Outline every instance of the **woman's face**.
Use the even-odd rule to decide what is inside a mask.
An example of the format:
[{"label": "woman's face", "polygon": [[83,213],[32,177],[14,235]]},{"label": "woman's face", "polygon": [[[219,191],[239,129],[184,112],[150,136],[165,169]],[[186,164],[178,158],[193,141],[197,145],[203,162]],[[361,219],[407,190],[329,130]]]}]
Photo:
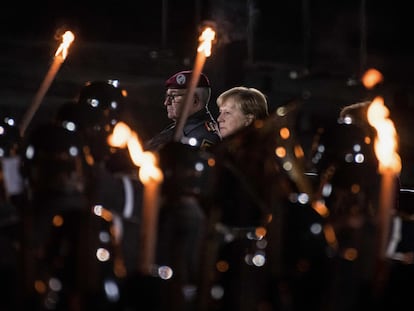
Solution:
[{"label": "woman's face", "polygon": [[233,98],[229,98],[224,101],[219,109],[219,114],[217,119],[219,126],[220,132],[223,138],[230,135],[243,128],[250,124],[249,120],[238,107],[235,102]]}]

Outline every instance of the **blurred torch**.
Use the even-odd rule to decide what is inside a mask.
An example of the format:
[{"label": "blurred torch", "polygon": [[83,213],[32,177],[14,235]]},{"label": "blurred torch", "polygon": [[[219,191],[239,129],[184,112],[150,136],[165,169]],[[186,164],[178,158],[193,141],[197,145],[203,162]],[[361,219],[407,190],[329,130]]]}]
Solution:
[{"label": "blurred torch", "polygon": [[396,207],[398,179],[402,167],[400,157],[398,153],[398,135],[393,122],[389,117],[389,111],[385,105],[382,97],[376,96],[368,108],[367,114],[368,122],[377,130],[377,136],[374,142],[374,147],[376,156],[379,162],[379,172],[381,175],[381,183],[378,220],[380,231],[379,237],[378,252],[379,259],[384,259],[386,256],[386,247],[388,239],[390,222],[392,213]]},{"label": "blurred torch", "polygon": [[139,271],[146,275],[151,274],[155,259],[155,253],[157,237],[157,227],[159,207],[159,193],[161,184],[163,180],[163,173],[157,165],[157,158],[154,153],[147,151],[143,151],[141,143],[139,141],[137,133],[131,130],[128,125],[122,122],[118,122],[114,128],[113,132],[108,138],[108,142],[111,146],[121,148],[127,147],[131,158],[134,164],[140,168],[139,173],[139,178],[144,185],[143,206],[141,228],[141,256],[139,264]]},{"label": "blurred torch", "polygon": [[197,86],[206,58],[210,56],[211,54],[212,43],[215,39],[215,32],[212,27],[208,26],[204,28],[204,29],[198,39],[200,43],[197,49],[197,53],[191,77],[190,86],[186,95],[183,108],[176,127],[174,138],[175,141],[179,141],[182,137],[183,128],[185,123],[188,116],[189,109],[194,95],[196,86]]},{"label": "blurred torch", "polygon": [[55,54],[53,62],[48,71],[30,106],[24,115],[20,127],[20,135],[23,137],[26,130],[28,126],[50,86],[60,67],[64,61],[67,55],[69,47],[74,40],[74,34],[70,31],[66,31],[62,36],[62,42],[59,46]]},{"label": "blurred torch", "polygon": [[365,72],[362,77],[361,80],[366,89],[372,90],[370,89],[372,89],[377,85],[383,82],[384,78],[382,73],[376,69],[375,68],[371,68],[366,71]]}]

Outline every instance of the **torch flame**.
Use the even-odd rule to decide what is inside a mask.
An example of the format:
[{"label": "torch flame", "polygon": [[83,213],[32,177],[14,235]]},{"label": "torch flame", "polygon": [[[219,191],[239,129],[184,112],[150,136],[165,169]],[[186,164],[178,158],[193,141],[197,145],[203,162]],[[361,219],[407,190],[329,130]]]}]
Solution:
[{"label": "torch flame", "polygon": [[200,45],[199,46],[197,50],[197,52],[204,52],[205,56],[208,57],[211,55],[212,42],[215,38],[215,32],[211,27],[207,27],[202,33],[199,38]]},{"label": "torch flame", "polygon": [[157,157],[153,153],[148,151],[144,151],[138,137],[137,133],[131,130],[128,125],[122,122],[118,122],[115,126],[112,134],[108,138],[108,142],[111,146],[120,148],[127,147],[131,158],[133,162],[136,166],[141,167],[139,174],[140,180],[145,184],[151,181],[151,180],[162,181],[163,177],[162,171],[160,169],[157,165]]},{"label": "torch flame", "polygon": [[56,51],[55,56],[53,62],[48,71],[42,83],[31,104],[22,119],[20,129],[20,133],[22,137],[26,129],[34,115],[36,111],[39,107],[54,78],[65,59],[67,55],[67,51],[70,45],[74,40],[74,35],[71,31],[67,31],[62,35],[63,41]]},{"label": "torch flame", "polygon": [[381,72],[373,68],[369,69],[364,73],[364,74],[361,79],[364,86],[368,89],[372,89],[378,84],[382,82],[384,78]]},{"label": "torch flame", "polygon": [[401,170],[401,159],[397,152],[398,146],[397,142],[398,136],[392,120],[388,118],[389,114],[389,110],[385,107],[383,97],[377,96],[370,105],[367,112],[367,116],[369,123],[377,130],[377,136],[374,143],[374,147],[376,155],[379,161],[379,171],[382,172],[390,170],[398,174]]},{"label": "torch flame", "polygon": [[179,141],[183,135],[183,131],[184,125],[187,119],[192,102],[195,91],[195,87],[196,89],[205,61],[206,57],[211,55],[212,40],[213,41],[215,37],[215,31],[210,27],[206,27],[198,39],[201,42],[198,48],[193,70],[191,77],[190,85],[187,93],[185,97],[184,102],[177,125],[175,128],[174,139],[175,141]]},{"label": "torch flame", "polygon": [[74,35],[71,31],[66,31],[62,36],[62,42],[58,48],[55,54],[55,56],[59,56],[59,55],[64,59],[66,58],[68,50],[69,47],[74,40],[75,36]]},{"label": "torch flame", "polygon": [[132,135],[131,130],[128,125],[122,122],[118,122],[115,127],[113,133],[108,138],[108,142],[110,146],[121,148],[126,147],[128,140],[128,138]]}]

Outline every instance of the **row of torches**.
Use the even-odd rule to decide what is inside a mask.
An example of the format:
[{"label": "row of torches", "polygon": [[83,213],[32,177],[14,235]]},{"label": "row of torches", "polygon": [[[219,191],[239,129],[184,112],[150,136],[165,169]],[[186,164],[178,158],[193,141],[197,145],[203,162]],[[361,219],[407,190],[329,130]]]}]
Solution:
[{"label": "row of torches", "polygon": [[[148,151],[144,151],[141,144],[137,133],[130,129],[128,125],[120,121],[114,128],[113,132],[108,138],[108,144],[114,147],[123,148],[128,148],[129,153],[133,162],[139,169],[138,175],[141,181],[144,185],[143,206],[141,238],[142,246],[142,255],[139,268],[142,273],[146,274],[150,274],[153,266],[157,236],[157,224],[160,192],[160,186],[163,180],[163,174],[161,170],[158,166],[157,154]],[[65,31],[62,36],[62,42],[56,51],[54,59],[40,87],[23,117],[19,128],[22,138],[35,113],[39,107],[52,82],[68,54],[68,50],[75,38],[74,34],[70,31]],[[174,138],[175,142],[181,139],[182,132],[188,113],[191,101],[206,59],[211,55],[212,44],[215,39],[215,32],[211,27],[207,26],[202,32],[199,38],[200,43],[197,49],[197,54],[189,89],[185,99],[183,110],[177,124]]]},{"label": "row of torches", "polygon": [[[133,162],[139,169],[139,177],[144,186],[142,225],[142,256],[140,264],[140,271],[146,274],[150,274],[154,261],[157,233],[157,223],[159,206],[160,186],[163,181],[163,174],[157,163],[157,154],[143,150],[137,133],[132,130],[127,124],[120,122],[114,128],[113,132],[108,139],[108,143],[112,146],[120,148],[127,148]],[[392,121],[389,117],[389,112],[381,96],[377,96],[372,101],[368,109],[367,116],[370,125],[376,129],[377,133],[374,144],[375,153],[379,161],[379,172],[382,177],[380,197],[380,203],[378,217],[380,228],[378,258],[384,258],[389,228],[389,221],[395,198],[394,186],[401,171],[401,161],[398,151],[398,135]],[[211,55],[212,44],[215,40],[215,32],[212,27],[207,25],[198,39],[200,43],[198,47],[189,89],[186,96],[182,113],[177,123],[174,140],[180,141],[183,129],[188,113],[188,109],[205,62],[206,58]],[[51,84],[60,67],[66,58],[70,46],[75,38],[73,32],[67,31],[62,36],[62,41],[55,54],[54,60],[47,74],[20,124],[20,132],[22,137]],[[362,77],[361,81],[367,89],[372,89],[383,80],[382,74],[375,69],[368,69]],[[321,202],[312,202],[316,211],[321,211]],[[282,158],[287,153],[281,153],[277,148],[274,153]],[[283,129],[278,133],[283,133]]]}]

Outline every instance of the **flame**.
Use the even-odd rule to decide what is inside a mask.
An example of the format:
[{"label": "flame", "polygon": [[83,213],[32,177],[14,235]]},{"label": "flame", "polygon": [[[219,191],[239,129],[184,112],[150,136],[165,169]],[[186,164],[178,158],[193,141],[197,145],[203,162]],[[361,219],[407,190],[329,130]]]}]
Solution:
[{"label": "flame", "polygon": [[59,56],[59,55],[64,59],[66,58],[68,50],[69,47],[74,40],[75,36],[74,35],[71,31],[66,31],[62,36],[62,42],[58,48],[55,54],[55,56]]},{"label": "flame", "polygon": [[388,118],[389,114],[389,110],[385,107],[383,97],[377,96],[370,105],[367,112],[367,116],[369,123],[377,130],[377,136],[374,142],[374,147],[376,155],[379,161],[379,171],[382,173],[387,170],[391,170],[395,173],[400,173],[401,169],[401,159],[397,152],[398,146],[398,136],[392,120]]},{"label": "flame", "polygon": [[215,32],[211,27],[207,27],[202,33],[199,38],[200,44],[197,50],[197,52],[204,52],[205,56],[208,57],[211,55],[212,42],[215,38]]},{"label": "flame", "polygon": [[375,86],[383,81],[383,76],[381,72],[373,68],[366,70],[361,80],[363,84],[367,89],[371,89],[375,87]]},{"label": "flame", "polygon": [[118,122],[115,126],[113,131],[111,135],[109,135],[108,140],[109,145],[116,147],[122,148],[127,147],[131,158],[133,162],[136,166],[140,167],[139,176],[140,180],[145,184],[146,184],[152,180],[158,181],[159,182],[163,180],[163,175],[161,170],[157,165],[157,157],[153,153],[148,151],[144,151],[138,137],[137,133],[131,130],[128,125],[123,122]]},{"label": "flame", "polygon": [[108,141],[109,145],[115,147],[122,148],[126,147],[128,139],[131,135],[132,135],[131,130],[128,125],[122,122],[118,122],[115,127],[113,133],[108,137]]}]

